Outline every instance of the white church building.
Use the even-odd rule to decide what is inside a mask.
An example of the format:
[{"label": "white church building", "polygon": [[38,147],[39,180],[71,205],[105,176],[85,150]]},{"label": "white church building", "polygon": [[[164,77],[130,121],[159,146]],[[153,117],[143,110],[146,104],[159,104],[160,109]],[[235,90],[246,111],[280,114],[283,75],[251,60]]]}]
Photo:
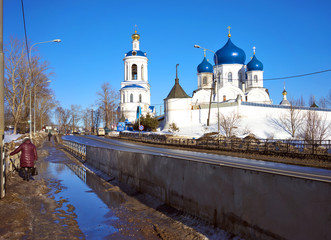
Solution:
[{"label": "white church building", "polygon": [[[234,113],[238,115],[241,120],[242,129],[251,129],[254,134],[261,138],[267,138],[271,137],[280,138],[285,138],[290,137],[280,133],[279,129],[270,126],[273,118],[283,115],[289,112],[291,106],[287,98],[287,93],[284,87],[283,96],[283,100],[278,104],[273,104],[268,91],[264,86],[263,81],[263,65],[256,55],[254,46],[251,59],[246,64],[246,55],[244,51],[233,43],[231,39],[231,34],[229,29],[228,39],[224,46],[214,53],[214,65],[207,61],[205,53],[203,60],[197,67],[197,87],[192,96],[188,96],[185,91],[180,85],[178,74],[178,63],[176,67],[176,74],[175,83],[168,95],[164,100],[164,116],[160,118],[161,122],[160,126],[161,130],[167,130],[173,122],[180,128],[189,128],[193,131],[200,127],[205,127],[211,125],[218,125],[218,130],[220,130],[219,123],[220,116]],[[155,108],[150,105],[150,86],[148,82],[148,59],[146,53],[140,50],[139,41],[140,37],[136,30],[132,37],[132,50],[126,53],[124,59],[124,80],[121,84],[120,95],[120,108],[122,117],[132,122],[137,121],[137,108],[141,107],[142,116],[148,113],[155,115]],[[310,110],[318,111],[326,120],[331,121],[331,109],[300,107],[302,114]],[[196,45],[197,48],[203,48]]]},{"label": "white church building", "polygon": [[[207,61],[205,53],[203,60],[197,67],[197,88],[193,93],[192,97],[187,95],[180,85],[176,69],[176,75],[175,84],[168,95],[164,100],[164,117],[162,125],[163,129],[168,129],[173,122],[178,128],[190,128],[193,132],[201,126],[218,125],[219,131],[219,119],[221,115],[228,115],[234,113],[239,116],[241,123],[241,128],[252,132],[259,137],[264,138],[287,138],[286,134],[282,134],[276,126],[271,126],[274,119],[288,113],[291,106],[287,98],[287,93],[284,87],[283,96],[283,100],[278,104],[273,104],[268,91],[264,86],[263,81],[263,65],[256,55],[254,46],[251,58],[246,65],[246,56],[245,52],[234,44],[231,39],[231,35],[229,30],[228,39],[224,46],[214,53],[214,66]],[[324,119],[331,121],[331,109],[325,109],[304,107],[300,107],[302,114],[310,110],[318,111]],[[194,46],[198,48],[203,48],[196,45]]]},{"label": "white church building", "polygon": [[[265,104],[272,104],[269,94],[267,89],[263,87],[263,66],[262,62],[258,60],[255,54],[255,46],[253,56],[249,62],[245,65],[246,57],[245,52],[234,44],[231,39],[231,35],[229,31],[227,43],[222,48],[215,52],[214,57],[214,67],[206,58],[205,48],[204,51],[204,58],[197,68],[197,83],[198,89],[193,92],[193,96],[190,99],[184,98],[180,100],[179,96],[170,95],[164,100],[165,110],[165,127],[169,126],[173,121],[178,126],[183,126],[187,124],[181,121],[176,120],[178,113],[178,105],[181,105],[181,110],[187,109],[192,114],[182,113],[179,119],[187,119],[184,121],[203,123],[205,118],[207,124],[215,122],[214,111],[216,107],[215,102],[220,107],[219,103],[229,103],[235,101]],[[192,112],[198,112],[196,115]],[[202,48],[196,45],[197,48]],[[208,113],[209,117],[205,116]]]},{"label": "white church building", "polygon": [[140,50],[140,36],[136,30],[132,37],[132,50],[126,53],[124,59],[124,80],[121,84],[120,95],[120,106],[121,116],[131,122],[135,122],[137,118],[137,110],[140,106],[141,115],[145,115],[148,113],[154,114],[155,110],[153,106],[150,106],[150,86],[148,82],[148,61],[147,54]]}]

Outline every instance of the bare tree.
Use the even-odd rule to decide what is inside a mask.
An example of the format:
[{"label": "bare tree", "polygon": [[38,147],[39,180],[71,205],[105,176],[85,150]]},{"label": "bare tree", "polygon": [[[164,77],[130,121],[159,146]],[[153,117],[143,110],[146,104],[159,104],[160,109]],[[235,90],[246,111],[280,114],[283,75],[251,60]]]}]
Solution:
[{"label": "bare tree", "polygon": [[276,126],[283,130],[287,133],[291,135],[292,138],[295,138],[297,134],[304,122],[304,115],[302,114],[302,110],[296,106],[294,105],[299,104],[300,104],[301,100],[290,100],[291,104],[288,109],[284,110],[279,116],[275,118],[271,118],[271,123]]},{"label": "bare tree", "polygon": [[331,122],[329,121],[328,120],[326,115],[317,111],[312,110],[308,110],[305,117],[304,125],[300,133],[300,136],[304,139],[308,141],[312,141],[313,142],[317,140],[324,140],[330,135],[331,127]]},{"label": "bare tree", "polygon": [[110,127],[110,123],[111,125],[116,119],[116,109],[119,97],[119,93],[112,88],[109,83],[103,83],[101,87],[102,90],[99,92],[97,92],[98,97],[98,104],[102,114],[105,126],[106,127]]},{"label": "bare tree", "polygon": [[56,116],[58,123],[60,131],[61,132],[65,133],[68,128],[71,114],[69,109],[64,109],[61,107],[57,107],[56,110]]},{"label": "bare tree", "polygon": [[294,99],[290,100],[290,102],[292,105],[302,107],[306,106],[306,103],[302,95],[300,98],[296,100]]},{"label": "bare tree", "polygon": [[86,108],[83,112],[82,119],[84,126],[85,130],[89,130],[87,131],[92,132],[93,123],[92,118],[92,112],[91,108]]},{"label": "bare tree", "polygon": [[29,91],[29,86],[30,84],[28,74],[28,70],[27,61],[25,60],[26,56],[23,43],[15,39],[11,39],[8,47],[5,47],[5,80],[4,84],[5,90],[5,98],[9,106],[12,117],[14,129],[14,135],[17,131],[17,124],[21,121],[25,104],[25,101]]},{"label": "bare tree", "polygon": [[70,119],[71,129],[72,131],[76,131],[77,126],[78,128],[78,123],[81,119],[81,106],[77,105],[71,105],[70,110]]},{"label": "bare tree", "polygon": [[35,108],[37,113],[36,116],[36,130],[40,129],[41,131],[43,124],[51,124],[51,111],[59,104],[53,99],[52,95],[46,94],[48,95],[44,95],[38,96],[37,106],[36,104]]},{"label": "bare tree", "polygon": [[101,123],[102,117],[102,111],[99,107],[97,110],[93,111],[93,129],[97,130],[99,127]]},{"label": "bare tree", "polygon": [[226,114],[227,115],[221,113],[220,115],[219,122],[220,126],[224,133],[226,137],[230,137],[234,135],[235,134],[235,130],[239,127],[240,123],[241,122],[238,114],[234,112],[233,112]]},{"label": "bare tree", "polygon": [[28,124],[29,113],[30,111],[29,100],[31,99],[33,105],[33,93],[34,87],[40,87],[35,91],[42,91],[49,86],[43,83],[47,82],[50,74],[48,71],[48,63],[44,61],[43,62],[39,56],[32,57],[30,66],[27,58],[25,46],[23,42],[12,38],[10,41],[8,46],[5,46],[5,81],[4,85],[5,89],[5,99],[9,107],[13,126],[14,126],[14,133],[16,133],[19,126],[21,126],[24,132]]},{"label": "bare tree", "polygon": [[319,104],[321,108],[331,108],[331,90],[330,88],[329,92],[326,97],[321,97],[318,102],[318,104]]}]

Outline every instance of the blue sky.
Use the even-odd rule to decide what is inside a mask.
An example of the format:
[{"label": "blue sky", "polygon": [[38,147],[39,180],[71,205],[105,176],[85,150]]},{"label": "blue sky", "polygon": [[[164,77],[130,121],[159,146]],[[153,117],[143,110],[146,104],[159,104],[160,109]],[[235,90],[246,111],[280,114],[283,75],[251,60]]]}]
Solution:
[{"label": "blue sky", "polygon": [[[119,90],[120,84],[124,79],[124,54],[132,49],[131,36],[134,32],[134,25],[137,24],[140,37],[140,50],[147,52],[149,80],[151,87],[151,104],[156,106],[158,112],[174,83],[176,66],[178,62],[180,83],[189,96],[197,87],[197,67],[203,58],[203,51],[192,46],[196,44],[215,51],[223,47],[227,40],[227,27],[231,26],[232,42],[245,51],[247,64],[253,54],[252,47],[256,45],[256,56],[264,65],[264,78],[283,77],[331,69],[331,16],[330,12],[331,2],[326,0],[307,1],[303,0],[254,1],[222,1],[218,0],[206,1],[184,0],[150,1],[74,0],[63,0],[51,1],[39,0],[29,1],[25,0],[24,4],[28,39],[30,44],[60,38],[63,42],[38,45],[39,54],[48,61],[55,75],[52,79],[51,87],[62,107],[69,108],[71,104],[77,104],[85,108],[95,104],[97,98],[96,93],[104,82],[109,82],[114,89]],[[307,102],[310,95],[314,95],[318,98],[327,94],[331,88],[331,71],[323,74],[285,80],[289,99],[303,96]],[[10,36],[23,39],[24,33],[20,0],[4,0],[4,44],[8,43]],[[277,105],[281,100],[284,80],[265,81],[264,86],[268,88],[273,102]],[[207,58],[213,63],[212,53],[207,53]]]}]

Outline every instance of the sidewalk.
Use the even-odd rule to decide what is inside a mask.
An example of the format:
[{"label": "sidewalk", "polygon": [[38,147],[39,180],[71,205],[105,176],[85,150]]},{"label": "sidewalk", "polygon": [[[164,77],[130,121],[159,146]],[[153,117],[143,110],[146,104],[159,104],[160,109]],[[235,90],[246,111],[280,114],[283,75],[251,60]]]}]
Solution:
[{"label": "sidewalk", "polygon": [[58,183],[54,180],[44,178],[43,168],[42,167],[45,158],[49,153],[47,149],[59,150],[57,145],[53,143],[45,141],[42,147],[38,148],[38,160],[36,164],[39,172],[39,176],[35,176],[28,182],[23,180],[16,171],[10,178],[7,178],[6,197],[0,200],[0,217],[1,221],[0,232],[0,239],[76,239],[85,239],[77,224],[76,218],[77,216],[73,213],[73,209],[69,209],[65,210],[61,209],[63,202],[54,200],[54,190]]}]

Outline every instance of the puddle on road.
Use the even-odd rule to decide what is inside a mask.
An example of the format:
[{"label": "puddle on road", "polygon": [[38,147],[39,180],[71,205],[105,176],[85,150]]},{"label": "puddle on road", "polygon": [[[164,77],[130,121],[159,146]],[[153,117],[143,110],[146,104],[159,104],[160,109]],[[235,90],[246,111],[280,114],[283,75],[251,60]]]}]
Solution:
[{"label": "puddle on road", "polygon": [[[86,239],[161,239],[182,239],[186,240],[191,239],[222,239],[224,240],[229,239],[228,234],[221,230],[216,230],[205,225],[194,219],[188,218],[188,221],[192,221],[192,228],[185,224],[167,217],[157,211],[142,204],[137,200],[124,194],[119,188],[108,183],[103,180],[96,175],[70,160],[63,152],[53,147],[46,147],[49,154],[45,159],[38,164],[39,170],[39,177],[47,179],[52,190],[51,194],[60,206],[55,210],[58,218],[55,222],[61,224],[70,228],[70,222],[64,220],[67,218],[76,220],[80,229],[84,234]],[[186,219],[185,215],[179,218]]]},{"label": "puddle on road", "polygon": [[[106,204],[103,202],[94,189],[93,189],[88,185],[96,186],[101,184],[100,179],[83,168],[75,164],[68,162],[61,162],[61,156],[55,156],[62,153],[58,151],[51,151],[54,149],[49,149],[50,154],[41,165],[42,174],[45,178],[53,180],[53,195],[56,201],[63,204],[57,211],[61,213],[66,212],[71,212],[75,214],[79,227],[87,239],[102,239],[119,231],[119,230],[110,224],[118,219]],[[111,198],[111,194],[109,191],[107,194]]]}]

